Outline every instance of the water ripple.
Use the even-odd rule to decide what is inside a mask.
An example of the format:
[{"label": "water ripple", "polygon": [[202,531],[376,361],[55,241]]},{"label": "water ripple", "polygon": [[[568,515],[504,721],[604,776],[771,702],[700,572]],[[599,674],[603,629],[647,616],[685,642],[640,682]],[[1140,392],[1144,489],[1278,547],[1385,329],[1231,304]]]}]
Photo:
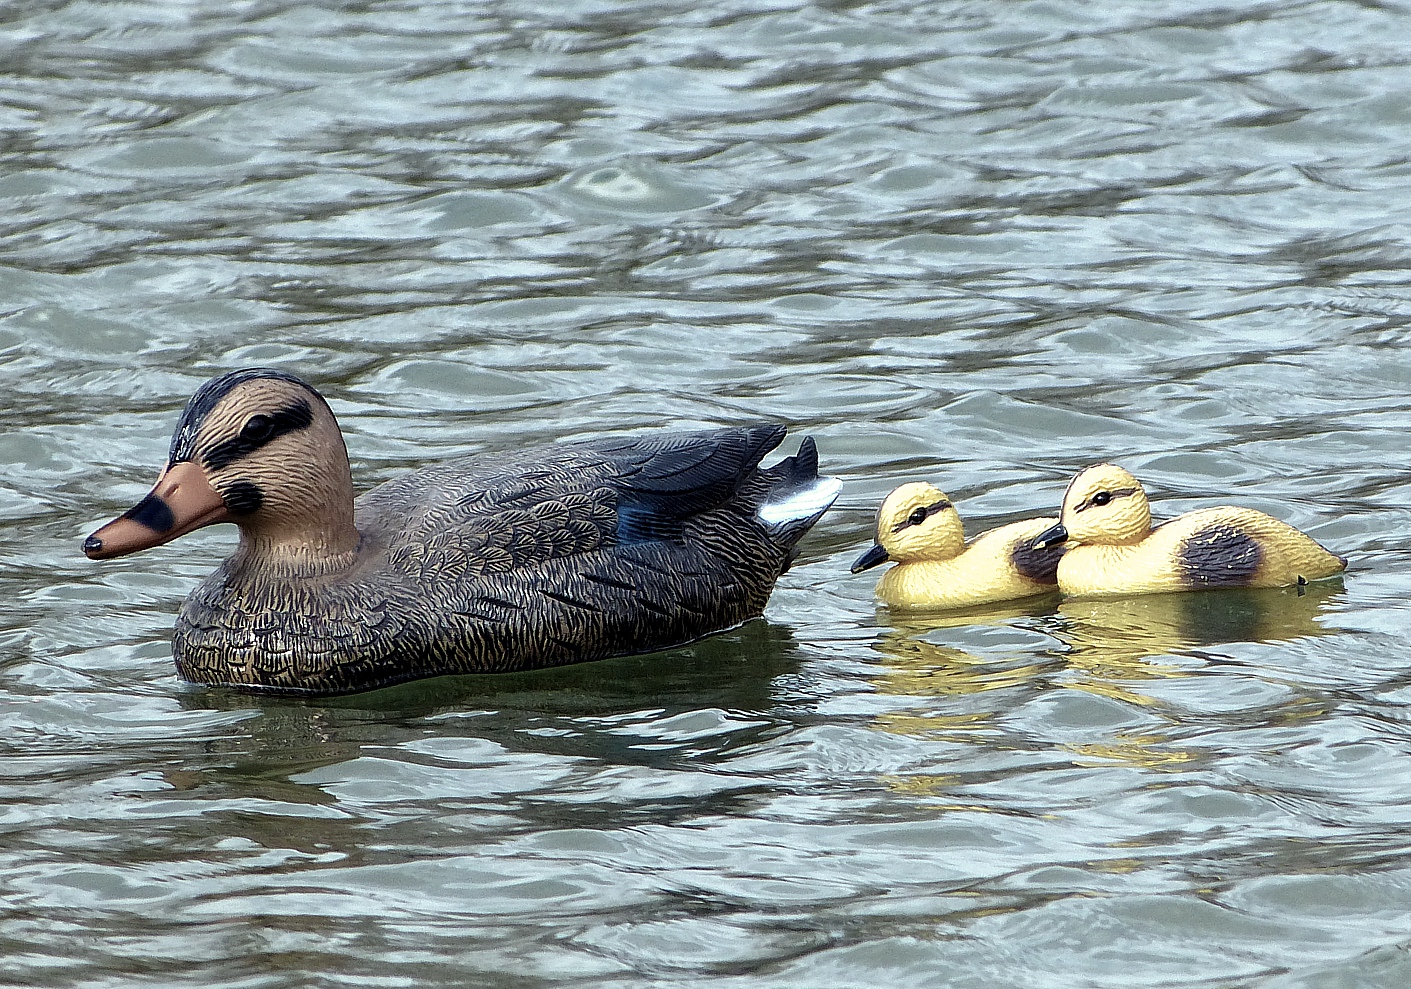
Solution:
[{"label": "water ripple", "polygon": [[[1406,984],[1408,680],[1405,676],[1409,291],[1406,8],[1312,0],[983,5],[892,0],[825,6],[742,0],[717,5],[153,3],[52,0],[0,14],[0,392],[10,399],[0,450],[0,678],[1,982],[30,986],[558,985],[1239,987]],[[677,651],[523,676],[450,678],[322,703],[264,701],[182,685],[170,664],[168,634],[181,597],[232,545],[219,530],[98,569],[77,554],[81,536],[137,499],[160,466],[179,407],[207,376],[249,363],[290,367],[318,381],[344,424],[360,488],[444,456],[646,428],[774,419],[817,437],[827,467],[847,484],[758,623]],[[1108,458],[1141,474],[1161,515],[1232,501],[1283,516],[1353,558],[1345,580],[1309,590],[1095,602],[1043,600],[984,614],[906,620],[874,607],[870,578],[848,574],[882,494],[904,478],[931,477],[961,503],[972,530],[1054,509],[1075,469]]]}]

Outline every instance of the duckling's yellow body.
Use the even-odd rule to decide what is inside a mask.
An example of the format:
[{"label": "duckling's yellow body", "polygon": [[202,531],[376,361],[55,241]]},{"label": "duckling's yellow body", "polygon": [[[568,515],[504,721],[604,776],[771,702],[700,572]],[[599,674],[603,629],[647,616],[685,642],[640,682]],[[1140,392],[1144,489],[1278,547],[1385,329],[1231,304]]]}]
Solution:
[{"label": "duckling's yellow body", "polygon": [[1347,562],[1289,524],[1252,509],[1223,506],[1190,512],[1152,529],[1148,500],[1140,484],[1129,472],[1108,463],[1084,469],[1070,484],[1064,498],[1060,523],[1035,539],[1037,546],[1064,542],[1069,547],[1056,570],[1060,589],[1068,596],[1089,596],[1174,592],[1226,587],[1282,587],[1335,576],[1346,568]]},{"label": "duckling's yellow body", "polygon": [[883,574],[875,589],[875,596],[892,608],[956,609],[1000,602],[1054,592],[1058,588],[1054,581],[1037,579],[1020,571],[1016,559],[1038,533],[1049,527],[1055,520],[1051,518],[1038,518],[1004,525],[976,537],[956,558],[945,560],[916,560],[900,562]]},{"label": "duckling's yellow body", "polygon": [[955,609],[982,606],[1056,591],[1056,570],[1063,548],[1033,550],[1030,545],[1034,537],[1058,520],[1051,518],[1039,518],[1008,524],[985,533],[966,545],[961,520],[946,495],[928,483],[912,482],[895,489],[884,501],[878,513],[877,543],[852,566],[855,573],[889,560],[898,564],[885,573],[874,590],[877,598],[894,609]]}]

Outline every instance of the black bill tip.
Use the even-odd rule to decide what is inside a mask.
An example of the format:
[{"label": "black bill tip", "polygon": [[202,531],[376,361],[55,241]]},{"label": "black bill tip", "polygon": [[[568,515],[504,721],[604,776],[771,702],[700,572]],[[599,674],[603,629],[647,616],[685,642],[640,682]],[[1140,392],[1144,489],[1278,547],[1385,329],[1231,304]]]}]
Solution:
[{"label": "black bill tip", "polygon": [[1041,550],[1063,542],[1069,538],[1069,534],[1062,523],[1058,523],[1040,533],[1031,540],[1030,547],[1034,550]]},{"label": "black bill tip", "polygon": [[859,557],[850,568],[852,573],[859,573],[886,562],[889,558],[888,552],[879,544],[873,546]]},{"label": "black bill tip", "polygon": [[103,544],[101,539],[93,535],[89,535],[83,542],[82,547],[84,554],[90,558],[95,558],[102,552]]}]

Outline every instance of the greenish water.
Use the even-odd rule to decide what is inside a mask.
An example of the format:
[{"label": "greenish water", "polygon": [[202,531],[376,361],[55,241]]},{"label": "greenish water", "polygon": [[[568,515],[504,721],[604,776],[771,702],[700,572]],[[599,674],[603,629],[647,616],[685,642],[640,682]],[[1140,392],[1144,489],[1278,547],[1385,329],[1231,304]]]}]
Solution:
[{"label": "greenish water", "polygon": [[[1411,329],[1411,7],[1323,0],[1225,6],[1190,3],[290,3],[31,3],[0,9],[0,601],[0,984],[22,986],[985,987],[1405,987],[1411,976],[1411,662],[1408,657]],[[773,419],[813,436],[845,490],[758,622],[683,650],[527,675],[439,680],[325,703],[268,701],[190,687],[174,677],[166,640],[181,597],[233,544],[223,528],[101,566],[81,558],[81,536],[140,498],[161,465],[180,405],[207,376],[261,362],[314,379],[341,415],[360,488],[453,454],[613,432]],[[1116,460],[1145,479],[1159,515],[1231,501],[1280,515],[1354,561],[1345,579],[1309,589],[1092,603],[1045,601],[979,616],[897,620],[871,603],[872,575],[849,575],[881,496],[902,479],[929,477],[956,499],[972,531],[1054,508],[1075,469]]]}]

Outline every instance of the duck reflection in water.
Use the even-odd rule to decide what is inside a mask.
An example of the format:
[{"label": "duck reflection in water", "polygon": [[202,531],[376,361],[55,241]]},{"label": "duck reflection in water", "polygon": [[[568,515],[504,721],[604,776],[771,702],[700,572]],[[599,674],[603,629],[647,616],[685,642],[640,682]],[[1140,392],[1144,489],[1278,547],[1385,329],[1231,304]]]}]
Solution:
[{"label": "duck reflection in water", "polygon": [[1182,655],[1199,659],[1215,658],[1213,648],[1228,644],[1285,642],[1327,634],[1328,630],[1316,619],[1343,588],[1340,578],[1307,585],[1283,588],[1225,589],[1212,593],[1145,595],[1128,598],[1065,598],[1053,619],[1055,636],[1064,642],[1069,667],[1083,671],[1097,682],[1185,675],[1187,670],[1173,663],[1150,662],[1153,657]]},{"label": "duck reflection in water", "polygon": [[[185,709],[247,712],[252,716],[231,723],[228,740],[211,743],[214,750],[259,764],[261,773],[283,765],[290,772],[337,763],[358,755],[366,745],[366,728],[371,723],[410,739],[423,737],[426,724],[464,723],[467,732],[515,751],[550,749],[582,756],[603,756],[583,726],[650,710],[662,718],[707,708],[767,715],[776,707],[775,681],[798,672],[801,648],[790,627],[761,619],[697,642],[658,653],[611,658],[595,663],[498,674],[473,674],[412,681],[374,691],[330,697],[261,697],[257,702],[238,689],[187,690],[176,695]],[[548,724],[573,729],[536,734],[527,731]]]},{"label": "duck reflection in water", "polygon": [[[1015,692],[1034,691],[1063,669],[1063,660],[1047,651],[1052,639],[1036,625],[1053,610],[1048,602],[1033,600],[948,612],[921,613],[911,610],[879,610],[879,618],[886,626],[871,647],[883,657],[883,663],[873,682],[880,695],[948,699],[943,705],[934,702],[892,710],[876,718],[875,726],[889,732],[941,741],[978,743],[997,733],[996,717],[1020,702]],[[960,644],[980,638],[996,638],[995,649],[981,656]],[[935,640],[951,638],[954,644]]]},{"label": "duck reflection in water", "polygon": [[[252,697],[233,689],[191,689],[177,694],[182,707],[191,712],[226,711],[236,714],[205,742],[203,759],[188,758],[164,777],[177,790],[228,791],[233,799],[267,799],[284,805],[337,803],[328,786],[388,774],[406,788],[459,787],[442,801],[473,800],[478,791],[551,789],[566,767],[586,765],[686,768],[762,738],[778,728],[779,679],[797,676],[803,653],[789,626],[760,620],[667,652],[515,673],[454,676],[414,681],[370,692],[326,698]],[[679,725],[694,718],[707,726],[679,738]],[[329,826],[323,815],[310,815],[311,829]],[[541,804],[547,819],[561,805],[551,800]],[[270,818],[288,826],[288,815]]]}]

